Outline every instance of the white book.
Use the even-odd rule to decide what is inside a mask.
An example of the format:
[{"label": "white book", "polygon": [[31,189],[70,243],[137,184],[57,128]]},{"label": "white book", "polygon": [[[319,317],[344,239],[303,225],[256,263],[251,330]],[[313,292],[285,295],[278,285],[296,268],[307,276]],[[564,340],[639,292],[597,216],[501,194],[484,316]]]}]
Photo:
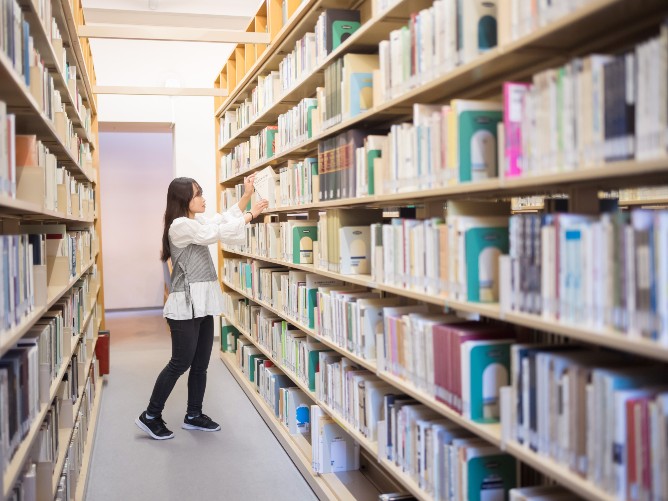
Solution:
[{"label": "white book", "polygon": [[344,275],[358,275],[369,274],[371,270],[371,249],[370,245],[371,239],[370,230],[370,226],[349,226],[340,228],[339,227],[340,258],[340,273]]}]

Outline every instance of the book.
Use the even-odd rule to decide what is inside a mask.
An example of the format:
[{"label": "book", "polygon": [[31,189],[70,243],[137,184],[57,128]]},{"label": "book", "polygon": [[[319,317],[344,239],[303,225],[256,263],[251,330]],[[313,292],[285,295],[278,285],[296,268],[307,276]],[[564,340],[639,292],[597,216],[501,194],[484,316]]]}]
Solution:
[{"label": "book", "polygon": [[360,19],[360,12],[357,10],[335,9],[325,9],[324,13],[325,54],[330,54],[346,40],[361,26]]},{"label": "book", "polygon": [[341,84],[343,89],[342,112],[344,119],[353,117],[359,114],[369,110],[373,107],[373,92],[372,73],[379,68],[379,61],[377,55],[361,54],[346,54],[343,58],[343,79]]},{"label": "book", "polygon": [[504,122],[503,120],[505,139],[505,168],[503,172],[506,178],[510,178],[522,175],[524,164],[522,146],[522,122],[524,115],[525,95],[530,88],[530,84],[525,83],[507,82],[504,85]]},{"label": "book", "polygon": [[369,226],[347,226],[339,228],[340,256],[340,264],[339,273],[346,275],[350,275],[354,274],[359,275],[368,274],[370,271],[370,248],[369,244],[370,238],[370,230]]},{"label": "book", "polygon": [[269,207],[271,208],[276,206],[276,187],[278,179],[274,171],[271,167],[267,167],[260,171],[256,174],[253,185],[254,185],[255,193],[259,196],[261,200],[265,200],[269,203]]},{"label": "book", "polygon": [[451,104],[457,123],[457,139],[459,174],[459,182],[477,181],[490,178],[497,177],[498,173],[497,144],[497,124],[503,120],[503,108],[501,104],[490,102],[458,100],[453,100]]}]

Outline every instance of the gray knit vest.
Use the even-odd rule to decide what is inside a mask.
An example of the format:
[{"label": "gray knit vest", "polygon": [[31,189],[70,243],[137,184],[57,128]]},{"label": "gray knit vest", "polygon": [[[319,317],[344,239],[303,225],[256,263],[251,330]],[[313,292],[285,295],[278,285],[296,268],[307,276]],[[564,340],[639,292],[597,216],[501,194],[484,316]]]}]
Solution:
[{"label": "gray knit vest", "polygon": [[170,239],[170,248],[172,264],[172,271],[170,292],[185,292],[187,304],[192,304],[190,293],[190,284],[198,282],[206,282],[217,281],[217,274],[207,246],[192,244],[185,247],[179,248],[172,244]]}]

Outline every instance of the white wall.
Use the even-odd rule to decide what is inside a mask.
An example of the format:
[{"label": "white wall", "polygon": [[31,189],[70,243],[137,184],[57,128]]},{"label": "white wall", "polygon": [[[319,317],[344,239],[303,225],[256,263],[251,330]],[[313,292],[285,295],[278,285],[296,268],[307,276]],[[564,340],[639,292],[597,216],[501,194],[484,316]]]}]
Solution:
[{"label": "white wall", "polygon": [[173,149],[172,132],[99,132],[102,229],[105,307],[109,310],[135,308],[162,307],[164,286],[162,263],[159,258],[161,245],[166,192],[173,175]]}]

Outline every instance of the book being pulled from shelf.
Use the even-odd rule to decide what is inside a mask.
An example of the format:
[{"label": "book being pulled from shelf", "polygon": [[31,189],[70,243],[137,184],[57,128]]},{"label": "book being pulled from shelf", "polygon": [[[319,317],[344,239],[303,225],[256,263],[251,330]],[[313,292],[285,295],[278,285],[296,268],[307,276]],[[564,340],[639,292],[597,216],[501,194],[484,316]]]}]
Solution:
[{"label": "book being pulled from shelf", "polygon": [[502,415],[503,431],[508,439],[516,441],[532,450],[565,466],[579,476],[586,479],[616,499],[660,499],[666,495],[668,486],[664,473],[668,449],[665,438],[668,427],[668,387],[661,375],[664,369],[658,365],[648,364],[614,352],[596,352],[574,345],[553,346],[534,344],[518,344],[511,347],[512,383],[509,392],[502,391]]},{"label": "book being pulled from shelf", "polygon": [[668,257],[664,251],[668,245],[668,211],[635,210],[630,213],[607,213],[597,217],[572,214],[525,214],[512,216],[510,221],[510,256],[503,256],[500,267],[506,275],[502,279],[502,307],[507,310],[519,311],[556,319],[570,324],[587,325],[597,328],[608,327],[635,337],[649,338],[663,344],[668,344],[668,292],[665,285],[668,281]]},{"label": "book being pulled from shelf", "polygon": [[[313,199],[312,189],[314,176],[317,176],[317,158],[307,158],[302,161],[289,160],[286,166],[280,166],[278,174],[271,165],[256,173],[254,188],[255,190],[248,205],[248,211],[253,203],[259,200],[266,200],[270,209],[292,205],[311,203]],[[241,183],[232,188],[222,188],[221,193],[221,206],[224,210],[228,210],[238,203],[245,190],[245,184]]]}]

